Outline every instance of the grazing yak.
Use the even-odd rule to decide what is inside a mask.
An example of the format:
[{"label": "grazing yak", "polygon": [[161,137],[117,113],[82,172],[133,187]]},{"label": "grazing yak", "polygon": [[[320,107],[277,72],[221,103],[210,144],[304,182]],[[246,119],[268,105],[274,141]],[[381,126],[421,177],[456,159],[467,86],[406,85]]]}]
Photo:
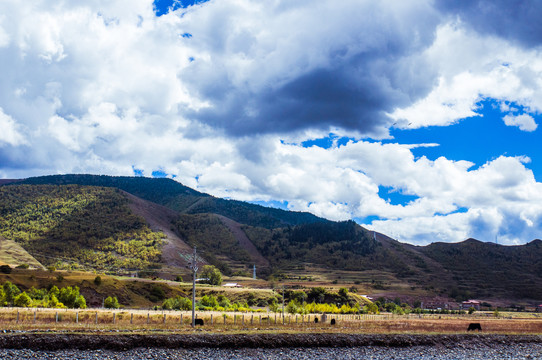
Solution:
[{"label": "grazing yak", "polygon": [[479,323],[470,323],[468,327],[467,331],[472,331],[476,330],[478,331],[482,331],[481,324]]},{"label": "grazing yak", "polygon": [[203,326],[204,324],[204,323],[203,319],[195,319],[195,323],[196,327],[198,325]]}]

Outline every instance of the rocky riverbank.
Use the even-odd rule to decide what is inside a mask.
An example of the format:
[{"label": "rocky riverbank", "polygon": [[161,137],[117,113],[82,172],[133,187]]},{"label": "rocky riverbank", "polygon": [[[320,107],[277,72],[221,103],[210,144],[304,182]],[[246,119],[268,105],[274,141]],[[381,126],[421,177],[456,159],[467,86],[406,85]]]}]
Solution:
[{"label": "rocky riverbank", "polygon": [[363,347],[386,348],[408,348],[419,347],[451,349],[455,348],[472,349],[485,347],[510,346],[542,347],[542,336],[534,335],[461,334],[443,335],[427,335],[337,334],[328,333],[310,334],[172,334],[165,335],[135,334],[73,334],[18,333],[0,335],[0,349],[23,349],[35,351],[80,350],[99,350],[126,351],[137,348],[158,349],[257,349],[314,348],[350,348]]}]

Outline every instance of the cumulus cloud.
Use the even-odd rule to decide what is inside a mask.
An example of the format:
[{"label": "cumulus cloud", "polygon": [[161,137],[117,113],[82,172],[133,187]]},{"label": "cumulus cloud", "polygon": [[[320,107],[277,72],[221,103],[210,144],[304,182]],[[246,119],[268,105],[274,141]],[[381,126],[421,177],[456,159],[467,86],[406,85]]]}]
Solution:
[{"label": "cumulus cloud", "polygon": [[[504,16],[509,5],[499,1],[500,8],[492,7],[489,1],[460,2],[438,1],[327,1],[312,2],[232,0],[210,1],[155,17],[151,0],[114,1],[92,0],[83,2],[63,1],[24,2],[4,0],[0,6],[0,58],[1,74],[0,89],[0,177],[13,177],[78,172],[131,175],[134,168],[149,176],[158,169],[192,187],[220,196],[244,200],[285,201],[292,210],[304,210],[335,220],[378,216],[371,227],[408,242],[457,241],[472,236],[491,241],[496,235],[506,243],[528,242],[542,230],[541,186],[526,166],[525,158],[500,156],[479,167],[467,160],[415,157],[412,150],[437,144],[385,144],[369,139],[390,139],[389,127],[407,129],[455,124],[466,117],[481,115],[476,103],[489,97],[501,104],[505,122],[526,131],[536,131],[534,116],[542,111],[542,62],[537,31],[526,31],[539,10],[529,0],[515,10],[520,22]],[[307,140],[324,137],[331,133],[352,139],[345,144],[334,141],[329,148],[301,145]],[[407,203],[393,204],[378,195],[382,186],[412,198]]]},{"label": "cumulus cloud", "polygon": [[0,146],[8,144],[15,146],[26,144],[25,136],[20,132],[20,125],[16,123],[14,119],[10,116],[4,113],[3,109],[0,106]]},{"label": "cumulus cloud", "polygon": [[505,0],[436,0],[436,6],[453,17],[458,17],[466,23],[470,27],[480,33],[497,36],[520,43],[527,47],[538,46],[542,44],[542,26],[539,20],[542,15],[542,9],[538,0],[525,0],[517,2],[513,2]]},{"label": "cumulus cloud", "polygon": [[377,137],[386,137],[390,120],[386,113],[423,96],[430,90],[434,74],[420,53],[432,43],[438,15],[426,2],[417,1],[391,6],[385,2],[363,1],[343,1],[339,7],[334,1],[322,1],[307,7],[305,3],[291,3],[277,2],[263,6],[247,0],[234,2],[213,2],[187,13],[184,18],[189,32],[194,35],[190,40],[195,51],[193,61],[181,76],[189,85],[190,91],[198,94],[212,105],[191,113],[192,117],[236,136],[267,133],[282,133],[313,128],[326,131],[335,126]]},{"label": "cumulus cloud", "polygon": [[527,114],[522,114],[518,115],[507,115],[503,117],[504,123],[508,126],[515,126],[519,127],[519,129],[523,131],[532,132],[536,130],[538,126],[533,117]]}]

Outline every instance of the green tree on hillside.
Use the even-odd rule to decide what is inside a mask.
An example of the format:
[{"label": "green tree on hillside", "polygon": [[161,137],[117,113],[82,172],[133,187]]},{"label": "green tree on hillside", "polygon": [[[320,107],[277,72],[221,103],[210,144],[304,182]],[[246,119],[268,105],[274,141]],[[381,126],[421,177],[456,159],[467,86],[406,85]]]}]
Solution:
[{"label": "green tree on hillside", "polygon": [[116,309],[120,307],[117,297],[113,297],[109,296],[104,301],[104,307],[107,308],[112,309]]},{"label": "green tree on hillside", "polygon": [[22,292],[21,294],[17,295],[14,299],[13,305],[17,307],[30,307],[32,304],[32,300],[29,295],[26,294],[26,292]]},{"label": "green tree on hillside", "polygon": [[222,275],[219,269],[212,265],[205,265],[201,273],[201,277],[205,279],[207,279],[203,282],[213,285],[221,285],[222,283]]},{"label": "green tree on hillside", "polygon": [[3,302],[7,305],[12,305],[16,296],[20,294],[21,292],[19,288],[15,285],[8,281],[6,281],[3,285],[2,287],[4,295],[3,298]]}]

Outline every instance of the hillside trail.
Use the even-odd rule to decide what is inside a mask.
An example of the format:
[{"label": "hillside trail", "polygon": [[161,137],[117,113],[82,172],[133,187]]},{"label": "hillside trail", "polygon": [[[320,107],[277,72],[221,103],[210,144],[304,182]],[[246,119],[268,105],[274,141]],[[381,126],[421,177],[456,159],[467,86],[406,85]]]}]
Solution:
[{"label": "hillside trail", "polygon": [[162,252],[162,258],[167,266],[179,268],[185,268],[188,264],[184,257],[178,254],[189,255],[192,253],[193,249],[172,230],[172,225],[179,215],[177,212],[164,206],[148,201],[144,200],[129,193],[124,192],[130,201],[129,207],[135,214],[144,218],[153,231],[162,231],[166,237]]},{"label": "hillside trail", "polygon": [[270,265],[268,260],[262,256],[255,246],[242,229],[241,224],[229,218],[222,215],[215,214],[222,222],[226,226],[227,226],[239,243],[249,254],[253,263],[259,267],[269,267]]}]

